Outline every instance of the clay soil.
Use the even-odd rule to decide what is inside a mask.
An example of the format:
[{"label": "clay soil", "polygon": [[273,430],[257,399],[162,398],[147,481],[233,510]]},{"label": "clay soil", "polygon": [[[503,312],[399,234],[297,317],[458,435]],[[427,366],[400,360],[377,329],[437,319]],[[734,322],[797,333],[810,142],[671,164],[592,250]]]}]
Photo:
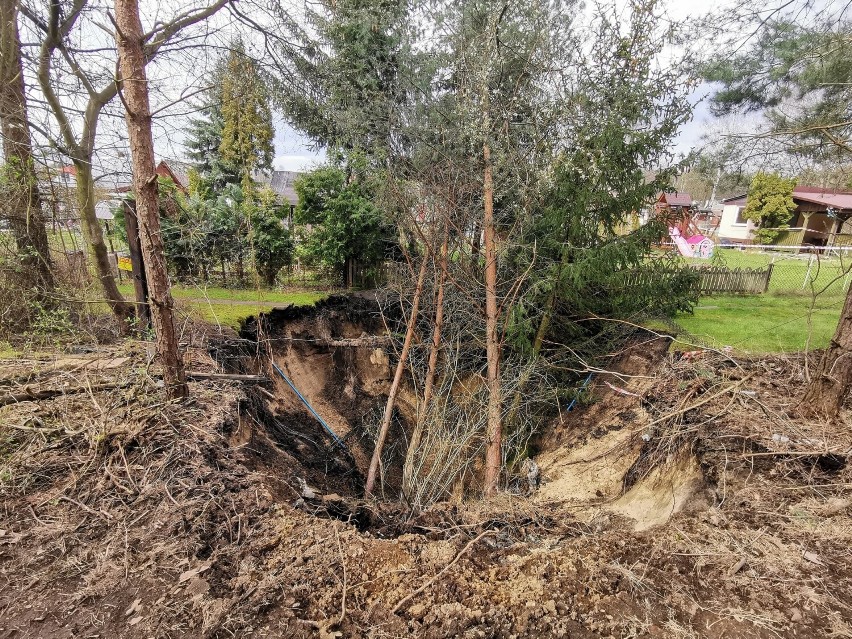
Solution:
[{"label": "clay soil", "polygon": [[[259,372],[270,376],[265,384],[218,379],[193,381],[189,401],[167,402],[141,346],[119,345],[83,355],[0,362],[0,395],[43,388],[69,391],[51,398],[13,403],[0,409],[0,638],[119,637],[851,637],[852,633],[852,527],[850,501],[852,434],[847,416],[836,424],[805,423],[790,416],[805,375],[804,358],[734,359],[706,351],[693,359],[674,358],[659,340],[641,336],[591,383],[588,401],[571,412],[557,406],[557,416],[535,443],[542,482],[537,491],[507,490],[491,501],[446,502],[415,514],[394,501],[367,503],[359,500],[361,455],[370,446],[357,417],[382,402],[389,357],[377,330],[332,304],[313,317],[290,315],[256,352],[266,363],[253,371],[230,345],[200,337],[189,347],[193,370]],[[341,449],[269,371],[269,356],[288,370],[347,444]]]}]

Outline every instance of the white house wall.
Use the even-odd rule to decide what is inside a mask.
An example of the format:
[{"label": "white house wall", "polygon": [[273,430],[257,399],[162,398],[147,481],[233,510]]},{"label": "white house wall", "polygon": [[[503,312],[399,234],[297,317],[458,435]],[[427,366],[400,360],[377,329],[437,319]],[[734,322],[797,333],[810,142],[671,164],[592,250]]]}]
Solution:
[{"label": "white house wall", "polygon": [[751,241],[753,232],[756,227],[753,222],[749,220],[744,223],[737,222],[742,207],[735,205],[724,205],[718,231],[718,238],[744,242]]}]

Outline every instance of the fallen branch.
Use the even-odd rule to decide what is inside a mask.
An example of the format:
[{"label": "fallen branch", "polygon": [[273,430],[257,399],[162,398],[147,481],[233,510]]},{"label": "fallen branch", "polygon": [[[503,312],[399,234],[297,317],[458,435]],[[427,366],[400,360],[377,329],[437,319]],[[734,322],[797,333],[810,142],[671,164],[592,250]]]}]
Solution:
[{"label": "fallen branch", "polygon": [[470,541],[462,549],[454,558],[451,562],[435,575],[416,590],[405,597],[395,605],[390,614],[396,614],[399,609],[407,603],[414,597],[420,594],[428,588],[439,578],[446,572],[478,541],[485,536],[493,532],[492,530],[486,530]]},{"label": "fallen branch", "polygon": [[251,382],[263,382],[270,381],[268,377],[263,375],[243,374],[216,373],[187,371],[186,375],[188,378],[200,380],[229,380]]},{"label": "fallen branch", "polygon": [[125,388],[131,386],[132,382],[109,382],[98,384],[55,389],[32,390],[28,389],[21,393],[12,394],[0,396],[0,407],[11,404],[29,401],[36,401],[44,399],[48,399],[62,395],[68,395],[87,392],[96,392],[121,388]]}]

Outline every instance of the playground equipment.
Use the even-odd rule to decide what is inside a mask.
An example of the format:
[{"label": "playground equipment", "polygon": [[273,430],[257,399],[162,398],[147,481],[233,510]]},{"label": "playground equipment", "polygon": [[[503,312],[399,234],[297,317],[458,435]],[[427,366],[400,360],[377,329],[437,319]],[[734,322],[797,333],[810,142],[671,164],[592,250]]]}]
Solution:
[{"label": "playground equipment", "polygon": [[707,259],[711,258],[716,244],[710,239],[700,234],[693,235],[688,238],[682,236],[680,230],[676,227],[669,227],[669,234],[671,238],[681,255],[685,257]]}]

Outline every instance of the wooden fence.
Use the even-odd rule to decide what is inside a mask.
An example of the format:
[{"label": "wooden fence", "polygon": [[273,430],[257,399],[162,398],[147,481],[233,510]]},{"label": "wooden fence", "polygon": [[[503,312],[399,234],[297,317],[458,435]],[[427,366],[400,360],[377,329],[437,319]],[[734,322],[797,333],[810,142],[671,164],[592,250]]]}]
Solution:
[{"label": "wooden fence", "polygon": [[693,267],[700,273],[699,288],[699,294],[704,295],[716,293],[730,293],[759,294],[767,292],[772,274],[773,264],[769,264],[764,268],[739,268],[731,269],[723,267]]},{"label": "wooden fence", "polygon": [[[707,295],[721,293],[752,294],[761,294],[767,292],[772,274],[773,265],[769,264],[764,268],[740,268],[730,269],[725,267],[705,266],[695,266],[691,267],[699,276],[696,283],[698,295]],[[645,273],[638,273],[634,272],[627,275],[627,284],[631,286],[650,283],[669,276],[676,277],[681,271],[672,270],[663,272]]]}]

